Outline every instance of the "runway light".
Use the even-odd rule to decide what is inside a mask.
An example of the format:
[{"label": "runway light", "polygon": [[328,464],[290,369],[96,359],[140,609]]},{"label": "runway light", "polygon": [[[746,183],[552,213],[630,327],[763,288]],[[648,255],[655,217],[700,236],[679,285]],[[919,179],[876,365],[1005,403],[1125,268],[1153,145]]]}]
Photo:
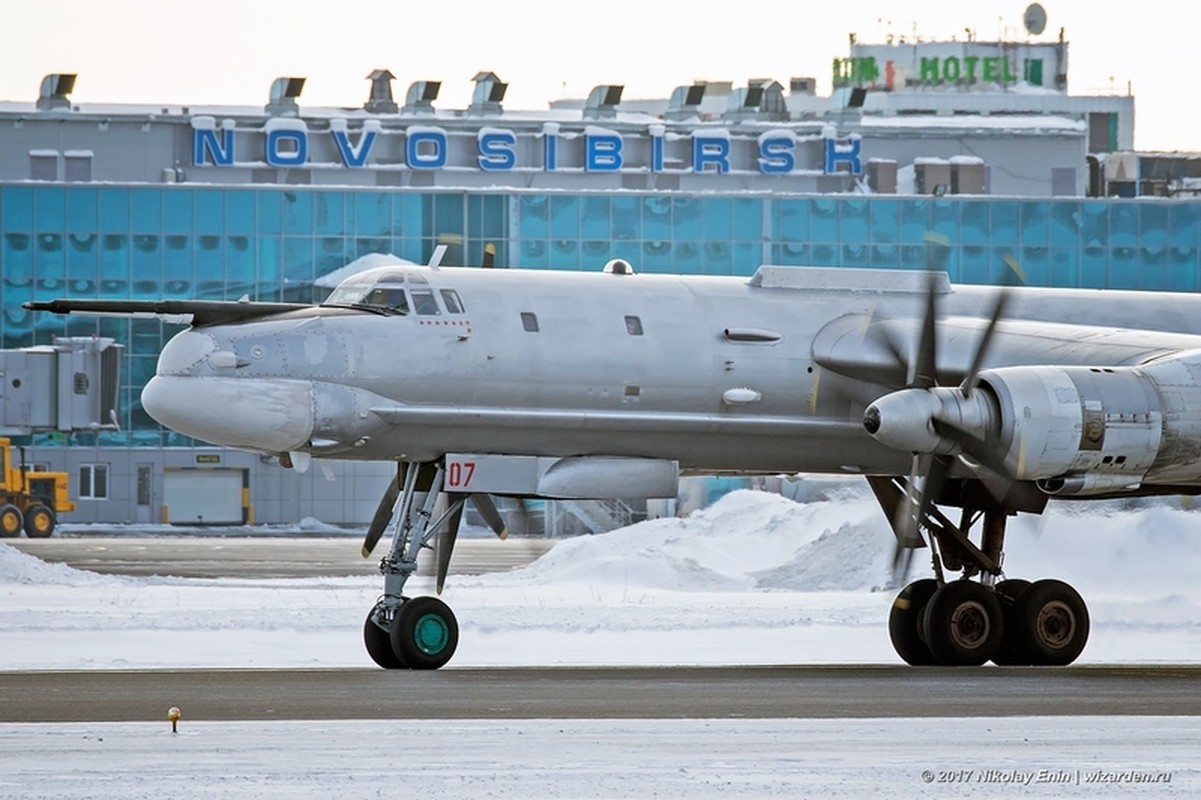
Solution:
[{"label": "runway light", "polygon": [[179,708],[173,706],[168,710],[167,715],[168,720],[171,722],[173,734],[177,733],[177,726],[178,722],[181,717],[181,712]]}]

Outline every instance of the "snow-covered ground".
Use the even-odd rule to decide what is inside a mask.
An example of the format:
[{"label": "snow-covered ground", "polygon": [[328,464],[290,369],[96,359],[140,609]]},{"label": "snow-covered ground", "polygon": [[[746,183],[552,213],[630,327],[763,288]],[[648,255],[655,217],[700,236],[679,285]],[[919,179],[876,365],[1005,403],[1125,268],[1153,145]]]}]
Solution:
[{"label": "snow-covered ground", "polygon": [[[636,797],[759,796],[868,797],[885,788],[897,796],[1201,796],[1201,719],[1039,719],[982,720],[562,722],[240,724],[194,723],[170,739],[163,723],[95,725],[0,725],[0,797],[159,797],[177,780],[190,797],[382,797],[404,789],[402,774],[423,797]],[[511,573],[452,578],[444,597],[460,618],[462,642],[451,666],[542,665],[897,663],[885,630],[892,591],[883,591],[893,539],[873,499],[856,492],[802,505],[765,493],[737,492],[686,519],[655,520],[609,534],[563,541],[536,563]],[[360,640],[362,620],[380,591],[379,578],[218,580],[100,576],[38,561],[0,543],[0,670],[192,667],[368,667]],[[1201,515],[1163,504],[1132,510],[1116,505],[1056,505],[1042,518],[1017,517],[1010,525],[1006,560],[1014,577],[1059,577],[1075,585],[1089,602],[1094,628],[1081,663],[1199,662],[1201,652]],[[1001,782],[1006,773],[1080,770],[1082,784]],[[941,781],[943,771],[997,769],[996,780]],[[1107,784],[1085,783],[1088,768],[1133,772]],[[1137,773],[1171,773],[1172,781],[1134,785]],[[430,589],[423,579],[414,579],[410,594]],[[936,744],[954,739],[954,752]]]}]

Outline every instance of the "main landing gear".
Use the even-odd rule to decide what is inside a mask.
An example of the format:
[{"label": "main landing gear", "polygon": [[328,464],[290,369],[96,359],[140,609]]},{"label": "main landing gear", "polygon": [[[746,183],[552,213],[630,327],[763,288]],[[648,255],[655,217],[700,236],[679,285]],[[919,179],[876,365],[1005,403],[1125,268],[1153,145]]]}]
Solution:
[{"label": "main landing gear", "polygon": [[[959,526],[954,524],[936,508],[931,507],[920,525],[927,531],[936,577],[914,581],[903,588],[894,600],[889,619],[889,634],[896,653],[910,665],[979,666],[990,660],[999,665],[1065,666],[1077,660],[1089,636],[1089,615],[1085,602],[1072,586],[1058,580],[1001,580],[1004,536],[1008,515],[1003,508],[975,511],[965,506]],[[905,489],[891,479],[873,478],[870,483],[891,521],[905,508]],[[982,521],[979,547],[969,539],[969,530]],[[961,572],[960,579],[947,580],[946,572]]]},{"label": "main landing gear", "polygon": [[457,620],[449,607],[436,597],[407,597],[402,592],[409,577],[416,571],[418,554],[440,533],[437,588],[440,593],[467,495],[453,494],[448,496],[448,507],[435,518],[438,496],[442,488],[445,470],[440,462],[436,464],[407,463],[402,490],[399,486],[399,474],[387,491],[371,524],[363,550],[364,557],[368,556],[390,520],[397,519],[389,552],[380,561],[380,570],[384,577],[384,593],[364,622],[364,642],[368,653],[374,662],[385,669],[438,669],[448,662],[457,648],[459,633]]}]

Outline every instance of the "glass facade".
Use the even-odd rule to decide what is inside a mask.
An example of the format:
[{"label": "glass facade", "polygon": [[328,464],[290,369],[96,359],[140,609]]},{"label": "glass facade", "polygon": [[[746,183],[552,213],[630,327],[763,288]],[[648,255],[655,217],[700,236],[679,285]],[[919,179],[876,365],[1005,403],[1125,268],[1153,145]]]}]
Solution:
[{"label": "glass facade", "polygon": [[487,242],[498,245],[497,265],[570,270],[599,269],[609,258],[626,258],[638,272],[750,276],[760,264],[945,270],[955,282],[983,284],[1006,281],[1012,263],[1020,264],[1026,285],[1192,291],[1201,285],[1198,243],[1201,232],[1201,202],[1156,199],[1122,200],[824,195],[805,196],[614,193],[500,193],[252,187],[42,185],[0,185],[0,347],[12,348],[49,342],[52,335],[110,335],[128,346],[122,400],[122,433],[101,435],[104,444],[186,444],[186,440],[159,428],[140,408],[140,390],[153,373],[159,349],[180,328],[156,321],[103,318],[66,319],[23,311],[22,302],[60,297],[237,299],[315,301],[313,280],[365,254],[383,252],[423,263],[441,242],[452,246],[443,263],[479,264]]}]

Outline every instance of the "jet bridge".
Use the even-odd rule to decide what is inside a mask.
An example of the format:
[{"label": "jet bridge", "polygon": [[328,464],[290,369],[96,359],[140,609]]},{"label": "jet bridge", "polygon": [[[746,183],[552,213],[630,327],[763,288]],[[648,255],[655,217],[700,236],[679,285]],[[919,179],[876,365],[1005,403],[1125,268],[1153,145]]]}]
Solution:
[{"label": "jet bridge", "polygon": [[95,337],[60,337],[51,344],[0,351],[0,435],[27,435],[37,432],[90,432],[119,429],[117,412],[120,384],[120,370],[124,347],[111,339]]}]

